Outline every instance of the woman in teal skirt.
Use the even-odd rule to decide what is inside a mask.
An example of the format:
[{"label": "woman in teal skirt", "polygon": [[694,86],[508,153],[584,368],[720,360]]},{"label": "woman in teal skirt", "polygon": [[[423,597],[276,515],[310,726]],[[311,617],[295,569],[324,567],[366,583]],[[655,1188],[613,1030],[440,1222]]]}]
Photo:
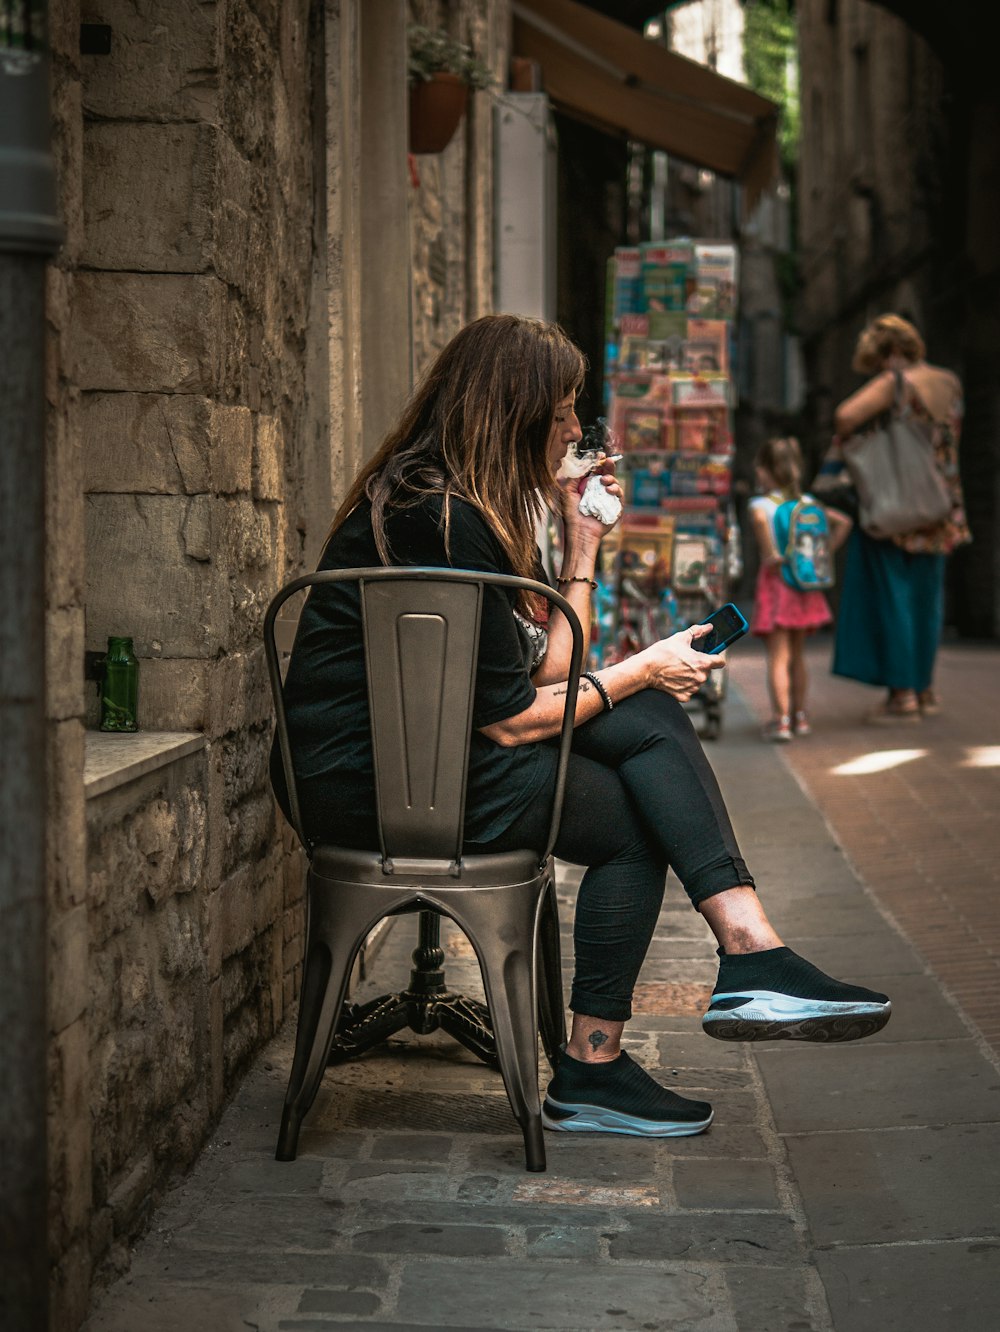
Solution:
[{"label": "woman in teal skirt", "polygon": [[901,372],[905,387],[904,410],[924,423],[933,441],[937,464],[950,489],[953,503],[948,519],[932,528],[885,539],[875,539],[856,525],[849,538],[837,621],[833,673],[887,689],[886,699],[867,717],[872,722],[919,722],[922,716],[939,710],[932,682],[943,619],[945,556],[970,539],[957,464],[962,411],[962,384],[952,372],[925,362],[923,339],[911,323],[895,315],[882,315],[861,333],[855,354],[854,369],[873,375],[864,387],[840,404],[834,417],[838,441],[865,430],[893,408],[896,372]]}]

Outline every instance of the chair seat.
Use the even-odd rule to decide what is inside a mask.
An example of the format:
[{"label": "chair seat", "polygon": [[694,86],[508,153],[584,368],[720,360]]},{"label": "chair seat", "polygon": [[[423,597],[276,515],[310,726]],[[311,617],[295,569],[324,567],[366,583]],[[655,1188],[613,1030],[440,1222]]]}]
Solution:
[{"label": "chair seat", "polygon": [[315,880],[356,883],[393,890],[426,887],[430,890],[454,891],[463,888],[504,887],[519,883],[531,884],[537,881],[541,872],[538,852],[534,850],[514,850],[496,854],[463,856],[457,868],[453,862],[415,858],[389,860],[393,872],[386,872],[380,853],[327,845],[316,846],[311,859],[311,873]]}]

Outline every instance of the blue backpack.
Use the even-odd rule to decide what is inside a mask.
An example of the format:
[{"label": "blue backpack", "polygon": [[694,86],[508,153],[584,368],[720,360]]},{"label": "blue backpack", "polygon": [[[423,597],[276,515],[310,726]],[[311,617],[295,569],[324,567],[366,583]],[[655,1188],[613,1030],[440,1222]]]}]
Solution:
[{"label": "blue backpack", "polygon": [[788,586],[801,591],[826,590],[834,585],[834,573],[829,527],[825,511],[812,496],[805,494],[798,499],[788,500],[779,503],[774,515],[774,530],[776,546],[784,561],[781,568],[782,577]]}]

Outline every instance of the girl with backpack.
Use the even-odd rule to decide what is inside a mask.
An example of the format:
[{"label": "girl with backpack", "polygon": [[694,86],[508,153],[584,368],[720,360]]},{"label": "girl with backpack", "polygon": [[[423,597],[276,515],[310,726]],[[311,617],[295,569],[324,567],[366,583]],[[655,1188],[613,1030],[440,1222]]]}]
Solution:
[{"label": "girl with backpack", "polygon": [[793,438],[768,439],[755,458],[755,476],[760,493],[750,501],[750,518],[760,557],[750,631],[765,640],[767,651],[767,678],[773,716],[763,729],[764,739],[782,743],[811,732],[806,711],[807,671],[804,649],[806,635],[832,622],[832,614],[823,589],[832,585],[832,553],[847,539],[852,523],[844,514],[824,506],[801,488],[802,460],[798,442]]}]

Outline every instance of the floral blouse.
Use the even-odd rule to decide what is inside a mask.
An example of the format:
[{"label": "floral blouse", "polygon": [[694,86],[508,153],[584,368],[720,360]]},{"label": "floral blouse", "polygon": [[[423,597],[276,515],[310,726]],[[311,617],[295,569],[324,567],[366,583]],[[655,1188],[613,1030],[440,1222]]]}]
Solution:
[{"label": "floral blouse", "polygon": [[942,421],[935,420],[913,388],[909,386],[907,407],[914,418],[924,423],[932,439],[937,465],[945,480],[952,498],[952,512],[944,522],[932,528],[891,538],[897,545],[911,553],[949,554],[956,548],[971,541],[972,537],[967,523],[958,462],[958,452],[964,404],[960,395],[956,395],[946,418]]}]

